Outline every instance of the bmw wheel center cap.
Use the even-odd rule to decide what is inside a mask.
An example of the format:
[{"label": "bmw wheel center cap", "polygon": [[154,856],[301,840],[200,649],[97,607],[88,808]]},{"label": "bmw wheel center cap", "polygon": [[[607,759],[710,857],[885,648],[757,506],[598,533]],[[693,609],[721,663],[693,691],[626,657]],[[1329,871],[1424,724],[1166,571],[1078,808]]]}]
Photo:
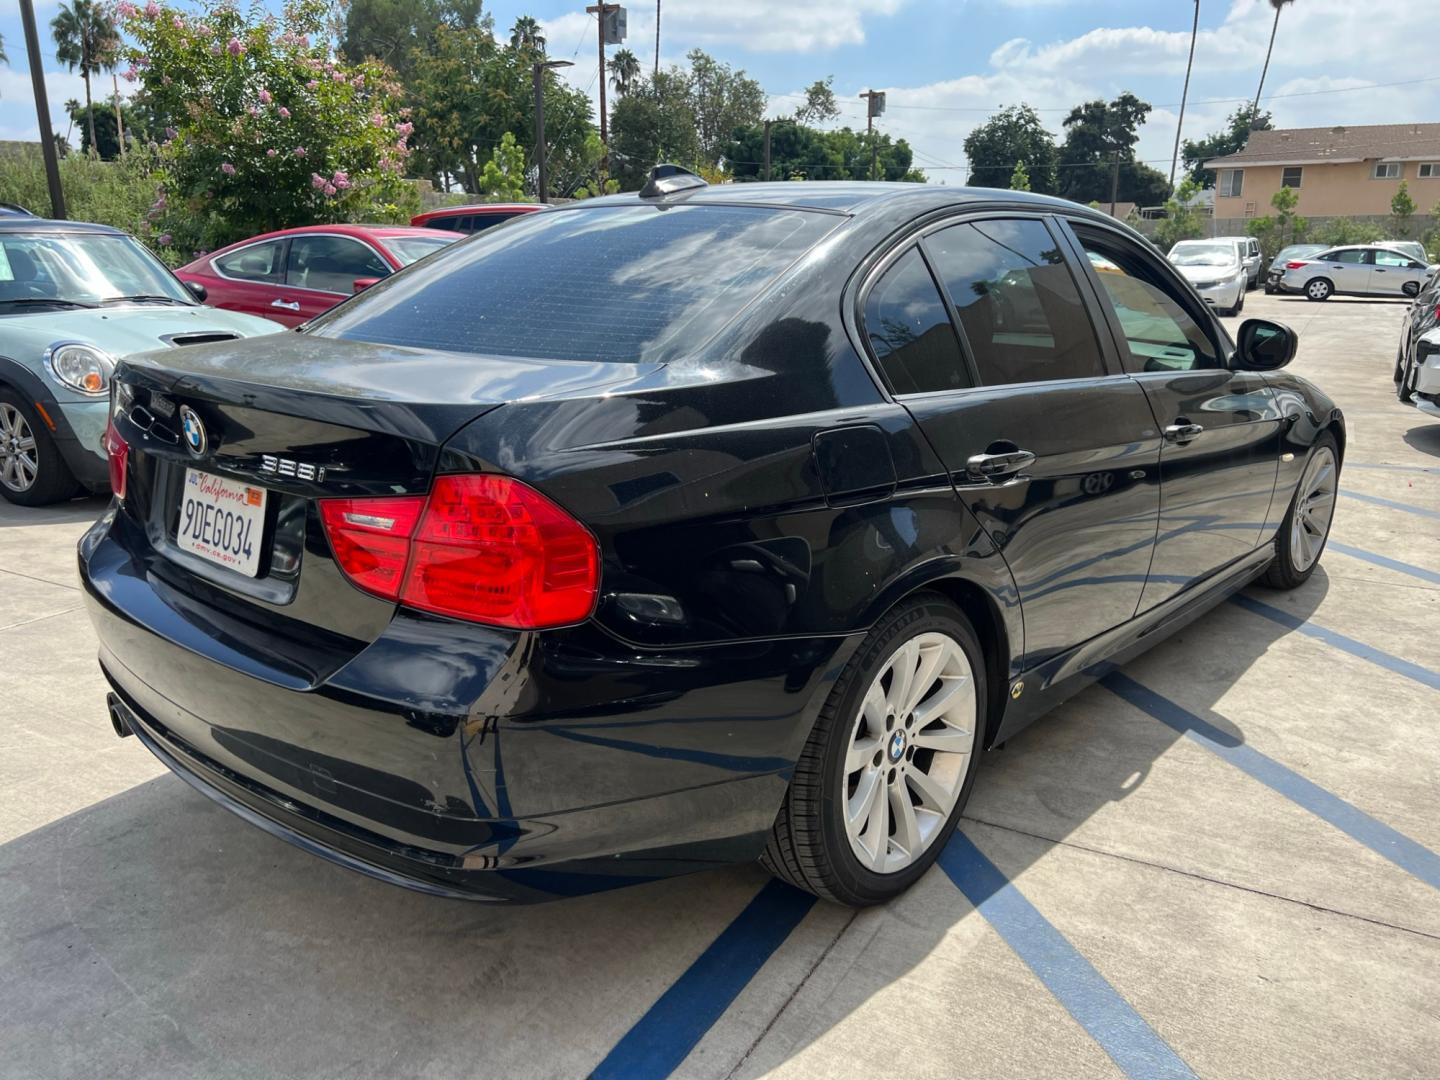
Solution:
[{"label": "bmw wheel center cap", "polygon": [[892,762],[898,762],[904,755],[906,748],[906,737],[904,731],[896,729],[892,734],[889,745],[889,757]]}]

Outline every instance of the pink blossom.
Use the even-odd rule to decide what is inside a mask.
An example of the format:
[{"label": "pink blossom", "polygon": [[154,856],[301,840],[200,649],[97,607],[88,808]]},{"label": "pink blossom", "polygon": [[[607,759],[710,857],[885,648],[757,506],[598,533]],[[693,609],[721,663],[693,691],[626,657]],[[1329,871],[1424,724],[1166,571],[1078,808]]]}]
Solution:
[{"label": "pink blossom", "polygon": [[135,65],[131,64],[125,71],[121,73],[121,77],[128,81],[134,82],[138,76],[138,70]]},{"label": "pink blossom", "polygon": [[172,140],[177,137],[178,131],[173,127],[166,127],[164,132],[167,140]]},{"label": "pink blossom", "polygon": [[350,187],[351,183],[346,172],[342,171],[336,171],[332,179],[333,186],[339,190],[343,190]]},{"label": "pink blossom", "polygon": [[215,56],[221,55],[223,51],[219,43],[211,44],[210,53]]},{"label": "pink blossom", "polygon": [[365,84],[365,78],[363,74],[357,74],[352,81],[352,85],[357,88],[362,88]]},{"label": "pink blossom", "polygon": [[267,158],[273,158],[277,155],[278,151],[274,148],[269,148],[266,152]]},{"label": "pink blossom", "polygon": [[177,30],[184,30],[186,25],[184,18],[178,15],[173,18],[173,24]]},{"label": "pink blossom", "polygon": [[377,128],[383,128],[386,124],[386,118],[382,113],[376,112],[370,118],[371,125]]},{"label": "pink blossom", "polygon": [[160,9],[158,4],[151,0],[146,5],[144,9],[144,14],[146,18],[153,19],[159,15]]},{"label": "pink blossom", "polygon": [[260,114],[260,109],[256,106],[251,105],[247,109],[248,114],[252,117],[258,117]]},{"label": "pink blossom", "polygon": [[196,25],[195,31],[199,37],[210,37],[214,30],[207,24],[202,22]]},{"label": "pink blossom", "polygon": [[117,4],[116,11],[117,15],[122,18],[129,18],[137,14],[138,10],[137,6],[127,0],[122,0]]},{"label": "pink blossom", "polygon": [[308,35],[303,34],[298,38],[299,45],[303,48],[310,48],[310,40]]},{"label": "pink blossom", "polygon": [[259,94],[259,101],[263,104],[267,105],[271,103],[273,98],[269,91],[266,89],[262,89]]},{"label": "pink blossom", "polygon": [[173,237],[168,233],[163,233],[156,239],[160,246],[168,246],[172,243]]},{"label": "pink blossom", "polygon": [[337,188],[332,184],[327,182],[324,186],[323,189],[324,194],[328,196],[334,196],[337,192]]},{"label": "pink blossom", "polygon": [[288,119],[291,114],[288,108],[282,106],[278,110],[278,114],[281,118]]},{"label": "pink blossom", "polygon": [[307,153],[306,149],[303,147],[296,147],[294,151],[294,156],[304,158]]},{"label": "pink blossom", "polygon": [[331,73],[332,81],[336,83],[342,83],[346,81],[344,73],[339,71],[332,71]]},{"label": "pink blossom", "polygon": [[312,182],[312,188],[318,190],[324,187],[326,183],[326,181],[324,177],[317,173],[312,173],[311,184]]},{"label": "pink blossom", "polygon": [[222,173],[228,176],[234,176],[237,170],[231,163],[225,162],[220,166]]},{"label": "pink blossom", "polygon": [[403,137],[406,137],[414,131],[414,124],[409,122],[405,122],[397,125],[396,129],[397,133]]},{"label": "pink blossom", "polygon": [[312,79],[308,81],[306,85],[308,90],[313,91],[317,89],[319,84],[317,80]]},{"label": "pink blossom", "polygon": [[231,55],[237,57],[243,55],[246,51],[245,47],[238,38],[232,37],[227,44],[226,48]]}]

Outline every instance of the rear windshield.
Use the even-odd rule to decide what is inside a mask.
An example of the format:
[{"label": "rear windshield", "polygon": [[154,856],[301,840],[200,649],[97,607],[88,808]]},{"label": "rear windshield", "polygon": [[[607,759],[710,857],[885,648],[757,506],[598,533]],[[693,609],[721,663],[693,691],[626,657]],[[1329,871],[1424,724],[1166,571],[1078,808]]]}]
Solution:
[{"label": "rear windshield", "polygon": [[312,332],[322,336],[445,351],[601,362],[663,361],[704,342],[842,219],[834,215],[798,210],[732,206],[608,206],[530,214],[502,228],[479,234],[368,290],[314,324]]}]

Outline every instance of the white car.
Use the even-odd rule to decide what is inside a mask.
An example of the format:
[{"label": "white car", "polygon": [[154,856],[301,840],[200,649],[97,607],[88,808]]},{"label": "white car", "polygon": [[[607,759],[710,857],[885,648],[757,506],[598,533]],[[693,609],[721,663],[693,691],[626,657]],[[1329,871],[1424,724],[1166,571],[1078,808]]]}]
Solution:
[{"label": "white car", "polygon": [[1323,301],[1336,294],[1369,296],[1416,297],[1430,271],[1428,265],[1398,249],[1377,245],[1350,245],[1332,248],[1314,255],[1288,262],[1280,282],[1282,292],[1303,293],[1310,300]]},{"label": "white car", "polygon": [[1253,288],[1259,285],[1262,273],[1263,256],[1257,238],[1249,236],[1224,236],[1211,238],[1213,240],[1233,243],[1236,247],[1238,255],[1245,268],[1247,277],[1247,288]]},{"label": "white car", "polygon": [[1229,237],[1212,240],[1190,240],[1177,242],[1169,252],[1168,259],[1191,284],[1206,303],[1222,314],[1234,315],[1243,309],[1249,277],[1249,271],[1235,243]]},{"label": "white car", "polygon": [[1411,376],[1411,387],[1408,399],[1402,396],[1402,400],[1406,400],[1420,410],[1434,417],[1440,418],[1440,328],[1436,328],[1420,336],[1416,343],[1414,366]]}]

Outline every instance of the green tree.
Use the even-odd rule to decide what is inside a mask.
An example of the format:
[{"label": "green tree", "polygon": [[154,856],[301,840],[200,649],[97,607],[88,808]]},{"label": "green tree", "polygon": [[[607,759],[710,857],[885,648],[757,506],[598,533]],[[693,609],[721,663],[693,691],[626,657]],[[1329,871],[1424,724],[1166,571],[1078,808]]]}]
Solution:
[{"label": "green tree", "polygon": [[624,96],[641,76],[641,66],[635,54],[628,49],[619,49],[610,59],[608,64],[611,74],[611,85],[617,95]]},{"label": "green tree", "polygon": [[[94,151],[101,160],[110,161],[120,156],[120,141],[115,112],[110,109],[103,109],[96,112],[93,126],[86,126],[87,116],[85,108],[78,102],[66,102],[67,107],[73,105],[73,110],[67,110],[72,124],[78,122],[82,124],[81,149],[87,155]],[[150,128],[143,115],[137,117],[137,109],[122,105],[122,115],[125,134],[131,142],[142,143],[150,139]],[[95,133],[96,143],[91,142],[91,130]]]},{"label": "green tree", "polygon": [[480,180],[480,192],[488,201],[509,202],[523,199],[525,195],[525,154],[516,142],[513,133],[507,131],[503,135],[500,142],[492,151],[490,159],[485,163]]},{"label": "green tree", "polygon": [[1440,254],[1440,200],[1430,209],[1430,226],[1422,237],[1422,241],[1433,263]]},{"label": "green tree", "polygon": [[1205,233],[1204,221],[1192,203],[1199,188],[1193,179],[1185,177],[1173,195],[1164,203],[1165,215],[1157,224],[1154,236],[1156,246],[1165,251],[1181,240],[1201,238]]},{"label": "green tree", "polygon": [[1028,170],[1023,160],[1018,160],[1008,182],[1008,189],[1017,191],[1031,191],[1031,185]]},{"label": "green tree", "polygon": [[324,0],[291,0],[278,20],[267,17],[259,6],[246,13],[222,3],[199,13],[149,3],[143,11],[126,2],[118,7],[134,45],[129,51],[147,108],[171,121],[158,152],[158,192],[151,217],[160,245],[183,251],[208,249],[267,230],[321,222],[403,219],[417,198],[402,178],[413,125],[400,114],[399,89],[386,68],[372,61],[351,66],[333,57],[326,43],[328,7]]},{"label": "green tree", "polygon": [[[71,154],[62,157],[58,162],[61,185],[69,212],[74,219],[108,225],[133,233],[143,233],[148,223],[147,215],[152,209],[159,168],[158,154],[142,143],[134,146],[125,158],[112,162],[103,162],[87,155]],[[0,150],[0,202],[10,202],[35,209],[49,205],[47,181],[40,144],[12,144]]]},{"label": "green tree", "polygon": [[[862,180],[870,176],[871,150],[873,145],[880,180],[923,180],[923,175],[913,168],[913,152],[905,140],[894,140],[882,133],[868,134],[846,128],[826,132],[803,124],[773,124],[771,131],[772,173],[792,179]],[[759,179],[763,171],[763,125],[752,125],[737,130],[724,152],[735,179]]]},{"label": "green tree", "polygon": [[745,73],[711,57],[700,49],[693,49],[686,55],[689,63],[688,88],[690,107],[696,123],[701,165],[714,165],[719,162],[725,146],[736,128],[760,123],[767,97],[760,84]]},{"label": "green tree", "polygon": [[56,44],[56,58],[71,71],[79,71],[84,82],[89,142],[91,148],[97,146],[96,126],[91,87],[91,76],[115,68],[121,43],[115,20],[109,10],[93,0],[73,0],[61,4],[59,12],[52,21],[51,28]]},{"label": "green tree", "polygon": [[1378,225],[1368,222],[1361,222],[1350,218],[1339,217],[1332,218],[1316,228],[1311,236],[1314,242],[1335,246],[1374,243],[1384,238],[1384,229]]},{"label": "green tree", "polygon": [[1409,192],[1407,182],[1402,180],[1398,190],[1391,200],[1391,212],[1390,225],[1395,238],[1405,239],[1409,238],[1416,205]]},{"label": "green tree", "polygon": [[339,41],[340,54],[351,64],[374,58],[388,65],[406,82],[410,77],[415,56],[430,51],[439,28],[493,30],[490,17],[482,14],[482,0],[348,0]]},{"label": "green tree", "polygon": [[1185,140],[1182,147],[1182,160],[1188,175],[1203,188],[1213,187],[1215,180],[1214,171],[1205,169],[1202,164],[1207,160],[1231,155],[1245,148],[1251,130],[1269,130],[1272,126],[1271,113],[1251,113],[1249,107],[1242,106],[1230,114],[1223,129],[1198,141]]},{"label": "green tree", "polygon": [[1056,193],[1056,168],[1058,153],[1053,137],[1044,127],[1037,113],[1030,106],[1022,104],[1001,110],[973,130],[965,139],[964,148],[970,167],[968,183],[988,187],[1003,187],[1016,162],[1024,162],[1033,191],[1050,194]]},{"label": "green tree", "polygon": [[841,115],[833,90],[833,76],[828,76],[822,80],[817,80],[804,90],[804,102],[795,109],[793,116],[797,123],[806,124],[821,123],[836,119]]},{"label": "green tree", "polygon": [[1118,201],[1131,201],[1143,206],[1161,204],[1170,190],[1163,173],[1134,160],[1134,148],[1138,140],[1138,132],[1152,108],[1127,90],[1109,103],[1096,99],[1075,107],[1065,119],[1066,137],[1060,151],[1059,195],[1080,202],[1096,201],[1108,206],[1112,188],[1112,172],[1118,159],[1119,182],[1116,197]]}]

